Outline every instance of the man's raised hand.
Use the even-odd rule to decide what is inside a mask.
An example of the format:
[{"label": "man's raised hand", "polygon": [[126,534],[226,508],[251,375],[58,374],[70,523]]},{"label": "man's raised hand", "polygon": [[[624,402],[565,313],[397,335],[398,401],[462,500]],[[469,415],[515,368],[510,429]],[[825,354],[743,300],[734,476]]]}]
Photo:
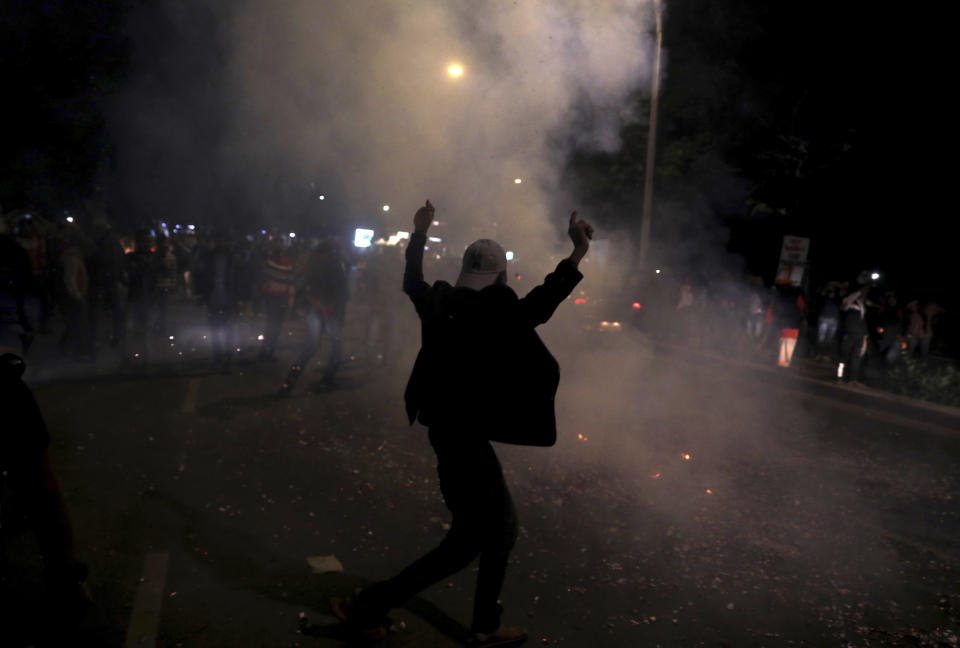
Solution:
[{"label": "man's raised hand", "polygon": [[585,250],[589,248],[589,242],[592,238],[594,229],[586,220],[577,220],[577,212],[573,211],[570,217],[568,233],[575,247],[575,248]]},{"label": "man's raised hand", "polygon": [[433,222],[434,218],[434,207],[428,199],[424,206],[420,207],[415,214],[414,219],[414,227],[416,232],[421,233],[425,233]]}]

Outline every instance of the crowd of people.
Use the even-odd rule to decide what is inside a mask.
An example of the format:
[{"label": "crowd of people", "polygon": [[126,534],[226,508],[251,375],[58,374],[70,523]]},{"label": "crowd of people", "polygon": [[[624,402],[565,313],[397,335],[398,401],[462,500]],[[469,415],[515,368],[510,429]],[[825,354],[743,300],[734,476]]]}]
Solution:
[{"label": "crowd of people", "polygon": [[229,372],[241,345],[237,330],[240,321],[259,321],[257,361],[274,362],[284,322],[297,317],[305,323],[306,337],[281,388],[281,394],[291,391],[301,372],[324,342],[330,347],[322,380],[332,385],[344,357],[343,330],[348,299],[361,300],[365,309],[360,335],[378,361],[387,362],[395,348],[390,306],[398,306],[396,271],[402,261],[396,248],[347,249],[334,237],[311,241],[264,229],[256,235],[238,235],[227,230],[186,228],[140,228],[129,234],[117,232],[105,218],[94,218],[85,230],[78,222],[54,222],[23,210],[0,219],[0,337],[0,347],[17,354],[27,354],[37,335],[53,334],[51,315],[59,312],[57,351],[61,360],[93,363],[105,349],[114,348],[128,367],[146,368],[183,324],[172,320],[171,307],[193,302],[204,309],[213,362],[222,371]]},{"label": "crowd of people", "polygon": [[871,273],[863,273],[853,282],[827,282],[814,290],[784,282],[768,288],[758,276],[746,282],[729,277],[712,285],[695,287],[691,281],[662,281],[658,316],[650,323],[651,332],[672,341],[725,353],[747,353],[776,361],[779,367],[790,367],[797,355],[835,365],[837,381],[861,384],[866,364],[881,371],[894,367],[905,359],[925,359],[929,357],[936,324],[946,310],[930,298],[914,298],[904,304]]}]

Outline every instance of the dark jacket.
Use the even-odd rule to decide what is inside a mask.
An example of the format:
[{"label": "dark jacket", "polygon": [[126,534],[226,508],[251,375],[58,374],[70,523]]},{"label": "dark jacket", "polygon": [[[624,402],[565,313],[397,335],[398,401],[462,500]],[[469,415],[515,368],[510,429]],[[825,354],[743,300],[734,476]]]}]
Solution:
[{"label": "dark jacket", "polygon": [[423,280],[422,263],[425,235],[413,233],[407,250],[404,290],[412,300],[422,323],[422,345],[405,392],[406,407],[410,423],[416,420],[430,427],[450,429],[452,433],[476,435],[491,440],[524,445],[551,446],[556,440],[554,400],[559,381],[559,365],[535,332],[535,327],[546,322],[583,276],[571,261],[561,261],[554,272],[522,299],[507,285],[495,284],[478,291],[438,281],[431,286]]}]

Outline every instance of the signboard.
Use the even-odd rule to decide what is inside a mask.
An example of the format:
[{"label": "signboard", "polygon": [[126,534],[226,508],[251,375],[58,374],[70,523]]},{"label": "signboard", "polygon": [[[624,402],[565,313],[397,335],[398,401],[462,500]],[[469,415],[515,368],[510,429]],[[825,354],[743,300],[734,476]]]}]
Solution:
[{"label": "signboard", "polygon": [[806,265],[810,242],[809,238],[798,237],[789,235],[784,237],[775,283],[780,285],[789,284],[797,287],[801,286]]}]

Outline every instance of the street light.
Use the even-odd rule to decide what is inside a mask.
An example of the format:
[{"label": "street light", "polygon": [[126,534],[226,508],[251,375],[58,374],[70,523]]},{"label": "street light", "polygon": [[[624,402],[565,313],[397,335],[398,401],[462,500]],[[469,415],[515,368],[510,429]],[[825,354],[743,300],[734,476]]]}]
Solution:
[{"label": "street light", "polygon": [[447,68],[447,72],[450,77],[454,79],[458,79],[462,77],[464,73],[464,69],[462,65],[458,63],[454,62],[449,64]]},{"label": "street light", "polygon": [[382,209],[384,212],[388,212],[390,209],[390,205],[386,204],[384,204],[382,208]]}]

